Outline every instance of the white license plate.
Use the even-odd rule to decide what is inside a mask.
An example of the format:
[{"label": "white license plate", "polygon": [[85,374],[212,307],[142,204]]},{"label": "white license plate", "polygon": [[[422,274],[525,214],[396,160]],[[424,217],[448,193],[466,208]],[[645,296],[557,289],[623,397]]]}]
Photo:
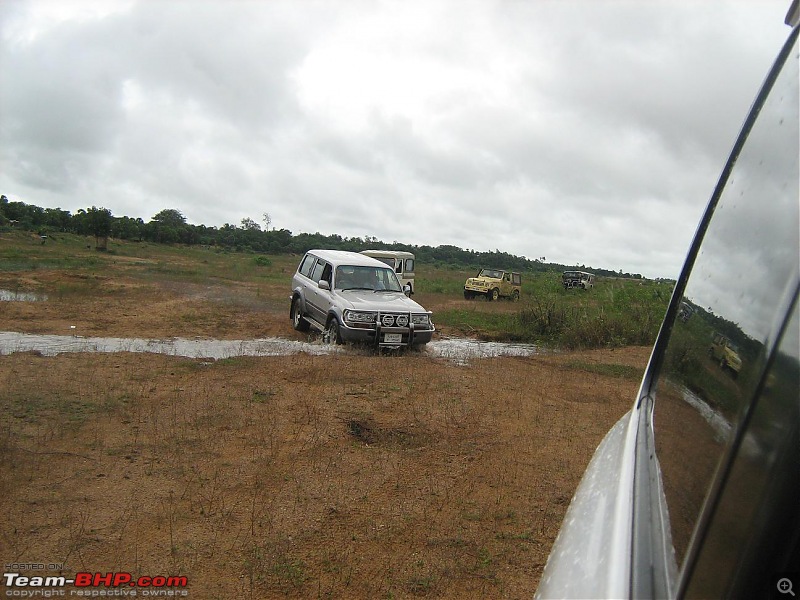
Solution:
[{"label": "white license plate", "polygon": [[396,333],[385,333],[384,336],[384,343],[402,343],[402,334]]}]

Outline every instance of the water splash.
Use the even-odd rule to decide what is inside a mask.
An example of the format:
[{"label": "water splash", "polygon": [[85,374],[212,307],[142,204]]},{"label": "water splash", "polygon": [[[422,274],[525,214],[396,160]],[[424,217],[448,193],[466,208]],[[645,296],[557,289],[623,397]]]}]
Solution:
[{"label": "water splash", "polygon": [[[193,358],[222,359],[243,356],[286,356],[302,353],[313,355],[323,355],[341,352],[361,352],[357,347],[333,346],[318,342],[305,342],[274,338],[247,340],[221,340],[174,338],[164,339],[153,339],[31,334],[11,332],[0,332],[0,356],[21,352],[36,352],[46,356],[54,356],[65,353],[113,353],[117,352],[152,353]],[[489,342],[460,338],[451,338],[429,342],[419,353],[432,357],[449,359],[460,365],[466,365],[470,360],[510,356],[524,357],[540,353],[540,349],[532,345]]]},{"label": "water splash", "polygon": [[0,302],[4,301],[9,302],[17,301],[20,302],[28,302],[45,301],[48,299],[46,295],[42,295],[26,292],[17,292],[0,289]]}]

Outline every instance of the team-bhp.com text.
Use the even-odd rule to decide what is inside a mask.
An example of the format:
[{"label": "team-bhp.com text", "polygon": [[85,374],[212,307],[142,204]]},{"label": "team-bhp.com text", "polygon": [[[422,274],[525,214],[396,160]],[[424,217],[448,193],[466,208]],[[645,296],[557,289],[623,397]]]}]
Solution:
[{"label": "team-bhp.com text", "polygon": [[[149,596],[164,597],[187,596],[188,577],[184,576],[146,576],[134,577],[131,573],[123,572],[96,573],[78,572],[71,579],[64,576],[33,576],[5,572],[3,576],[3,582],[7,589],[5,595],[9,597],[31,598],[35,597],[76,596],[99,597]],[[73,586],[78,589],[63,590],[64,586]]]}]

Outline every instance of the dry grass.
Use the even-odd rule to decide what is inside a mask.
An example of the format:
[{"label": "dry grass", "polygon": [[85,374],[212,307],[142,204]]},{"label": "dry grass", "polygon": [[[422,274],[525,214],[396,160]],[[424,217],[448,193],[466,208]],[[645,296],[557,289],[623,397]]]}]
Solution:
[{"label": "dry grass", "polygon": [[[642,347],[533,357],[476,360],[465,367],[417,353],[404,356],[370,356],[363,353],[206,361],[142,354],[72,354],[49,358],[30,353],[0,356],[0,509],[0,556],[6,562],[64,563],[64,573],[126,571],[137,575],[186,575],[192,598],[468,598],[530,598],[571,497],[598,442],[632,403],[649,350]],[[275,336],[299,340],[288,319],[289,259],[268,269],[253,266],[253,258],[196,252],[192,263],[182,252],[130,245],[102,257],[79,247],[56,252],[55,243],[16,250],[17,262],[29,263],[33,252],[50,252],[66,267],[48,268],[49,254],[25,269],[0,272],[0,288],[48,294],[47,302],[13,302],[0,305],[0,330],[123,337],[193,337],[241,339]],[[435,314],[451,301],[447,295],[419,296]]]},{"label": "dry grass", "polygon": [[194,598],[333,597],[364,598],[414,597],[529,597],[535,587],[570,498],[597,442],[630,405],[638,381],[597,375],[575,365],[594,363],[645,365],[647,349],[628,349],[575,355],[481,360],[466,367],[423,356],[298,356],[205,362],[151,355],[69,355],[47,358],[28,353],[0,357],[0,380],[5,418],[0,438],[0,508],[6,517],[0,526],[0,553],[6,561],[64,562],[66,573],[81,570],[186,575]]}]

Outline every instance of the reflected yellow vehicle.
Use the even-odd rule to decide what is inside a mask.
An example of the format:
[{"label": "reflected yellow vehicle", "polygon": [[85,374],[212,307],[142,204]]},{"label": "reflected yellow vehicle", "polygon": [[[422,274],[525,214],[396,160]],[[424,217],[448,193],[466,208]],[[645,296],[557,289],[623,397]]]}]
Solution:
[{"label": "reflected yellow vehicle", "polygon": [[729,370],[734,378],[738,377],[742,367],[742,363],[737,346],[727,337],[719,333],[715,333],[709,351],[709,356],[720,365],[723,370]]}]

